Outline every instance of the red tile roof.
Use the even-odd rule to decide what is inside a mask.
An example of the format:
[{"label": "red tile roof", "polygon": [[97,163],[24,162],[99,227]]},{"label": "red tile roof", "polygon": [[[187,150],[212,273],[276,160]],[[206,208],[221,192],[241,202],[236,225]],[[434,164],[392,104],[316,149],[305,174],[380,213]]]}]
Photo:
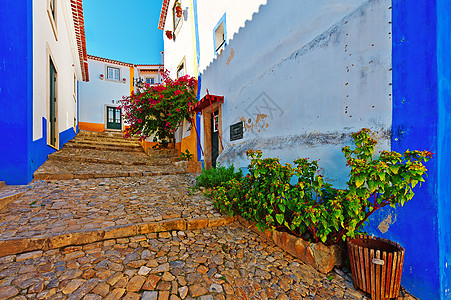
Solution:
[{"label": "red tile roof", "polygon": [[163,30],[164,30],[165,23],[168,9],[170,0],[163,0],[162,8],[161,10],[159,22],[158,29]]},{"label": "red tile roof", "polygon": [[75,28],[76,37],[81,68],[82,70],[82,77],[83,81],[89,81],[88,65],[87,56],[86,44],[84,22],[83,11],[83,7],[82,0],[71,0],[71,4],[72,12]]},{"label": "red tile roof", "polygon": [[98,61],[110,63],[124,66],[133,67],[135,66],[133,64],[119,61],[106,58],[90,55],[88,55],[88,59],[90,59]]}]

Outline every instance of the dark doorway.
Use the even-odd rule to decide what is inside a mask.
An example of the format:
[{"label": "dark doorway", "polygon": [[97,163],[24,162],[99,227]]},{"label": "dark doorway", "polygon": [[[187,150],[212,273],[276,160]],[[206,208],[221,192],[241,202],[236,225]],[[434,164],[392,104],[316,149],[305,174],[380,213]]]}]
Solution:
[{"label": "dark doorway", "polygon": [[211,150],[212,158],[211,156],[212,162],[212,167],[215,168],[216,166],[216,161],[219,154],[219,132],[218,125],[219,127],[218,111],[215,111],[211,116],[211,134],[212,152]]},{"label": "dark doorway", "polygon": [[52,61],[50,59],[50,72],[49,85],[50,83],[49,89],[50,93],[49,106],[50,111],[49,112],[49,142],[51,146],[56,147],[57,143],[57,131],[56,124],[57,120],[56,113],[56,106],[57,102],[56,91],[57,75],[56,70]]},{"label": "dark doorway", "polygon": [[109,107],[108,105],[107,110],[107,129],[113,129],[120,130],[122,129],[121,124],[121,119],[122,121],[121,114],[121,109],[116,107]]}]

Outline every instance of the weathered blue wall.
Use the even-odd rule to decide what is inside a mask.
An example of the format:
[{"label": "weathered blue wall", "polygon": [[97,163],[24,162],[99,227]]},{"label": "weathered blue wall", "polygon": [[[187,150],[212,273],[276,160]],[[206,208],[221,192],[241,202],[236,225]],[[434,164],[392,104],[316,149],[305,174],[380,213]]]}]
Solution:
[{"label": "weathered blue wall", "polygon": [[[413,0],[409,1],[393,0],[392,12],[393,28],[393,110],[392,133],[392,150],[402,152],[408,149],[429,150],[437,154],[439,136],[437,136],[439,112],[438,102],[437,69],[437,8],[435,0]],[[384,210],[374,216],[371,221],[372,227],[370,231],[376,235],[385,237],[400,243],[406,250],[402,281],[402,285],[415,296],[420,298],[439,299],[441,294],[439,256],[440,252],[438,187],[439,181],[439,155],[435,155],[427,165],[428,171],[428,177],[422,187],[415,189],[416,194],[412,200],[403,207],[395,210],[390,208]]]},{"label": "weathered blue wall", "polygon": [[28,182],[31,175],[31,166],[28,162],[29,156],[29,143],[32,138],[32,1],[0,1],[1,16],[0,21],[0,100],[1,107],[0,114],[0,180],[5,180],[7,184],[22,184]]},{"label": "weathered blue wall", "polygon": [[438,89],[438,109],[439,113],[438,120],[438,151],[437,155],[438,169],[438,183],[439,235],[440,249],[439,263],[440,267],[441,295],[442,299],[451,299],[451,270],[450,266],[451,244],[451,200],[450,202],[451,188],[449,170],[451,170],[451,141],[450,137],[451,127],[451,55],[450,51],[451,47],[451,1],[447,0],[437,0],[437,45]]}]

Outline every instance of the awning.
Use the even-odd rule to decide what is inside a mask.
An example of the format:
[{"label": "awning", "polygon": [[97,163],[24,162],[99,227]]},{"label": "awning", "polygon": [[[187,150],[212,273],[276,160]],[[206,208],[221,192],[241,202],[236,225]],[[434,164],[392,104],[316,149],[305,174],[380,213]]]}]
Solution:
[{"label": "awning", "polygon": [[224,96],[220,96],[208,94],[201,99],[201,100],[194,104],[189,107],[190,112],[201,112],[202,110],[215,103],[218,102],[224,103]]}]

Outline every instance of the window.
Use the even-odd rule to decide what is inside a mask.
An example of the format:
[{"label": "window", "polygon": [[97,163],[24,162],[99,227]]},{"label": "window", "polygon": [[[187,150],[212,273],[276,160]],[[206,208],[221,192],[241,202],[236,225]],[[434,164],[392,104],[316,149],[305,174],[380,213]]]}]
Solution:
[{"label": "window", "polygon": [[120,81],[120,69],[118,68],[111,67],[107,67],[107,79],[116,81]]},{"label": "window", "polygon": [[149,84],[155,84],[155,78],[146,78],[146,83]]},{"label": "window", "polygon": [[226,27],[225,13],[214,29],[214,47],[215,53],[218,53],[225,44],[226,38]]},{"label": "window", "polygon": [[185,64],[186,63],[182,62],[177,69],[177,78],[179,78],[185,76],[186,72],[185,71]]},{"label": "window", "polygon": [[213,132],[218,132],[219,120],[219,112],[217,111],[215,111],[213,115],[214,116],[213,123]]},{"label": "window", "polygon": [[49,18],[54,35],[56,40],[58,40],[57,33],[57,25],[56,27],[57,21],[57,5],[56,0],[47,0],[47,14]]},{"label": "window", "polygon": [[75,73],[74,75],[74,79],[73,94],[74,100],[76,103],[77,99],[77,81]]},{"label": "window", "polygon": [[50,8],[51,14],[53,18],[54,20],[55,18],[55,0],[50,0]]},{"label": "window", "polygon": [[173,18],[174,32],[175,34],[176,30],[181,23],[182,19],[181,10],[182,10],[181,3],[178,1],[176,1],[173,7]]}]

